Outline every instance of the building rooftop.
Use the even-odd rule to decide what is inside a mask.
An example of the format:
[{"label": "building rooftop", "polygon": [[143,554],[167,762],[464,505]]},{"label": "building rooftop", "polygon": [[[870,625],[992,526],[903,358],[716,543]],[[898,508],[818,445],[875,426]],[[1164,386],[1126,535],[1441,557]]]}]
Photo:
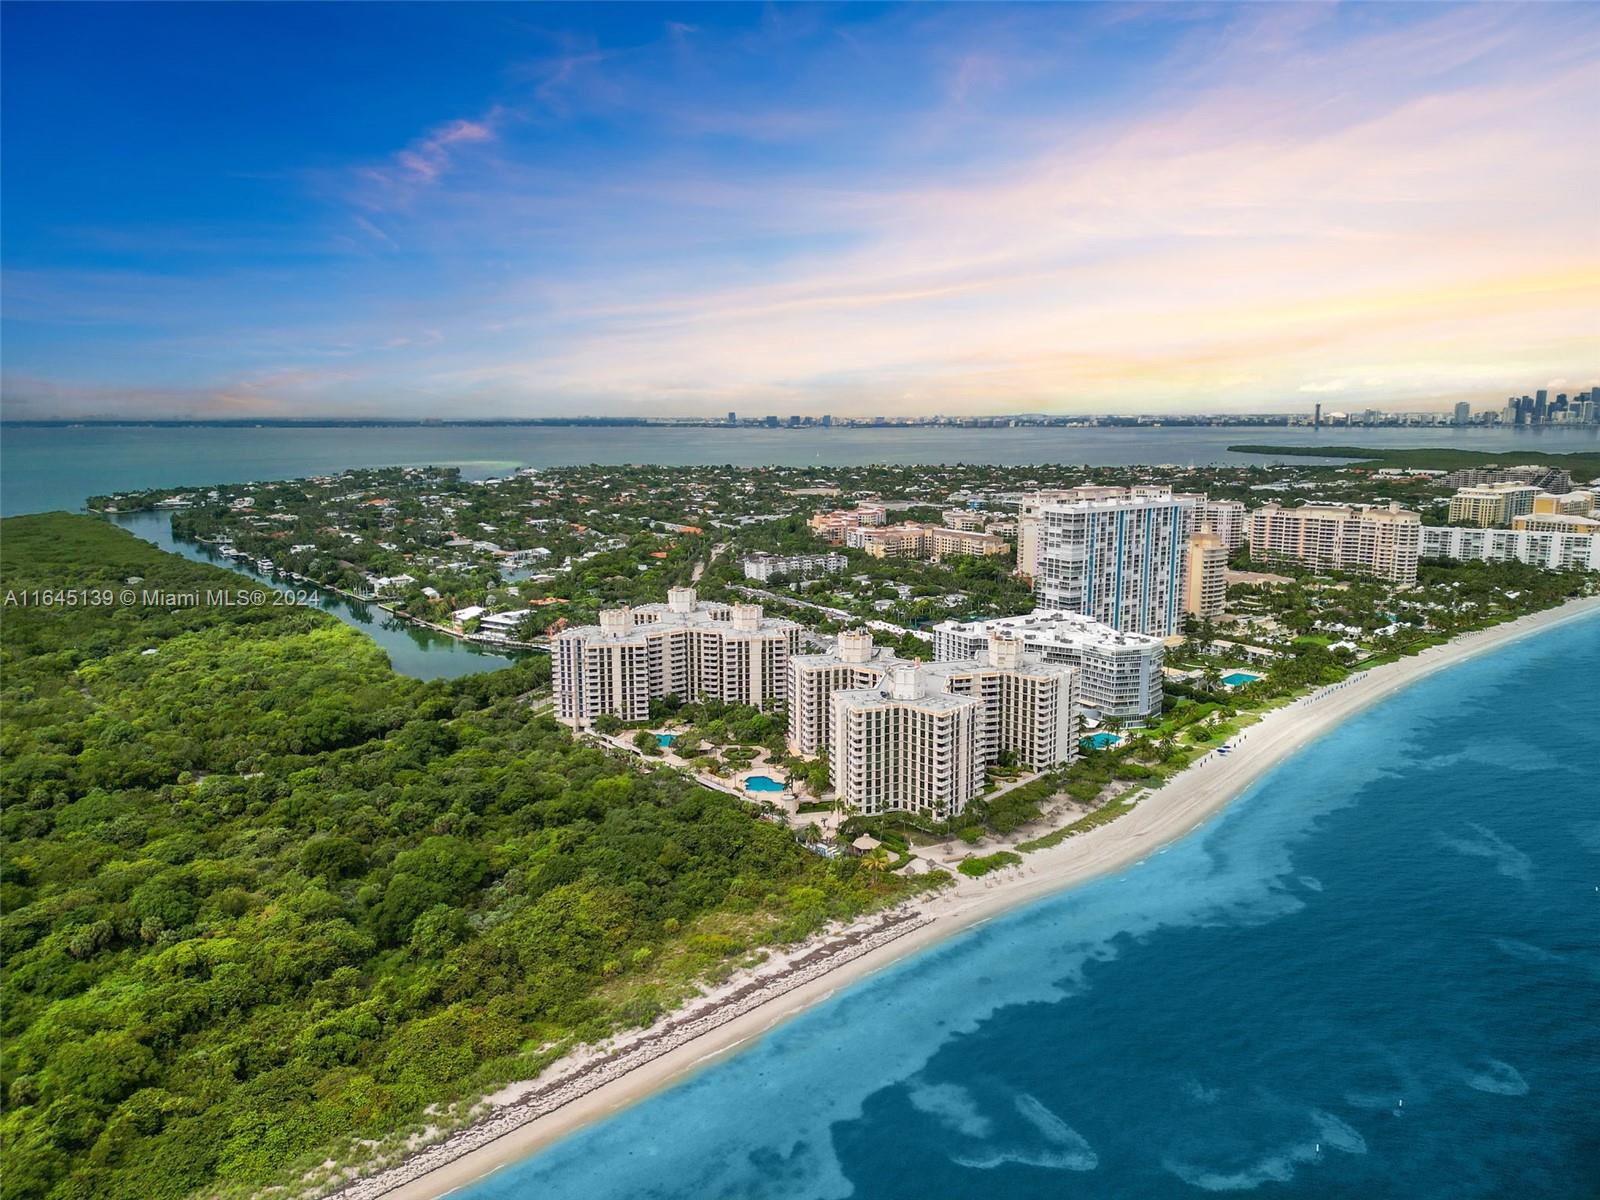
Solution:
[{"label": "building rooftop", "polygon": [[1029,643],[1050,643],[1080,647],[1087,646],[1106,649],[1149,648],[1162,645],[1162,639],[1156,636],[1116,630],[1081,614],[1051,609],[1039,609],[1029,614],[978,621],[951,621],[935,626],[935,631],[948,630],[973,636],[1001,631],[1013,632]]}]

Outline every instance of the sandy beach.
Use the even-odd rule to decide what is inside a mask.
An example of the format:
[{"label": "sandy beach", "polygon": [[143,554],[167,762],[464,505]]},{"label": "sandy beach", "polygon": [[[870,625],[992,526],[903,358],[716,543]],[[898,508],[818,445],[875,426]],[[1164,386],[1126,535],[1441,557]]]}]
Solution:
[{"label": "sandy beach", "polygon": [[777,1024],[865,976],[1006,910],[1135,863],[1202,824],[1279,763],[1363,709],[1452,664],[1564,622],[1600,612],[1600,597],[1590,597],[1461,638],[1398,662],[1378,666],[1267,714],[1234,738],[1226,755],[1215,751],[1145,797],[1123,817],[1026,857],[1021,865],[981,879],[963,878],[937,895],[793,949],[738,977],[660,1023],[556,1065],[538,1080],[505,1089],[494,1098],[497,1106],[483,1121],[451,1135],[398,1165],[344,1187],[339,1200],[428,1200],[458,1189],[646,1096],[760,1036]]}]

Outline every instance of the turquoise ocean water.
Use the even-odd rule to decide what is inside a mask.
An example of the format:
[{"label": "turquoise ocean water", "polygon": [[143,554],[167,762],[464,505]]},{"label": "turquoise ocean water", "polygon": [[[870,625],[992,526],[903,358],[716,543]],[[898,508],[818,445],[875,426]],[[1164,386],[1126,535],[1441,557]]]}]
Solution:
[{"label": "turquoise ocean water", "polygon": [[1600,1192],[1600,760],[1595,741],[1600,619],[1588,618],[1449,669],[1358,717],[1278,769],[1203,829],[1132,868],[1003,917],[878,973],[676,1086],[457,1194],[465,1200],[667,1200],[1193,1197],[1213,1193],[1330,1198],[1596,1197]]}]

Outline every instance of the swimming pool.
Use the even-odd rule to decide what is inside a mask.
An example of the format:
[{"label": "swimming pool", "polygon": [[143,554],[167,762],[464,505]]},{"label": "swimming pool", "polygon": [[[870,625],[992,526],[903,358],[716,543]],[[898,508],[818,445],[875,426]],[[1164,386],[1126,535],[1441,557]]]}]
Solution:
[{"label": "swimming pool", "polygon": [[1080,746],[1092,749],[1103,749],[1115,745],[1121,741],[1121,735],[1109,732],[1100,732],[1080,739]]},{"label": "swimming pool", "polygon": [[655,735],[658,747],[665,749],[670,747],[673,743],[678,735],[669,733]]},{"label": "swimming pool", "polygon": [[1241,671],[1236,671],[1222,677],[1222,682],[1230,687],[1240,687],[1258,680],[1263,676]]},{"label": "swimming pool", "polygon": [[766,775],[757,774],[747,777],[744,782],[745,788],[750,791],[776,793],[786,790],[785,783]]}]

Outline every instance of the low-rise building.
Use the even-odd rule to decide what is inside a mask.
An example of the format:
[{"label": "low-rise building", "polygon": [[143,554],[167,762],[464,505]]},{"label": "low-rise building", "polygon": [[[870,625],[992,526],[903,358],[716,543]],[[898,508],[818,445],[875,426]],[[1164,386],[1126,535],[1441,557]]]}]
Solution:
[{"label": "low-rise building", "polygon": [[847,568],[848,560],[843,554],[834,553],[791,555],[780,555],[757,553],[741,559],[742,572],[746,578],[766,583],[779,576],[791,579],[809,579],[842,572]]},{"label": "low-rise building", "polygon": [[952,529],[983,532],[991,516],[979,509],[955,508],[943,511],[942,518],[945,527]]},{"label": "low-rise building", "polygon": [[874,527],[860,526],[846,532],[846,545],[863,550],[873,557],[918,559],[927,558],[930,552],[932,527],[914,523],[904,523],[891,526]]},{"label": "low-rise building", "polygon": [[1009,553],[1012,545],[1006,538],[996,533],[971,531],[960,529],[935,527],[930,530],[928,537],[928,557],[937,562],[953,557],[971,556],[978,557]]},{"label": "low-rise building", "polygon": [[1012,545],[1007,539],[997,534],[907,522],[879,527],[861,526],[845,531],[845,544],[879,558],[921,559],[939,561],[958,556],[983,556],[1008,553]]},{"label": "low-rise building", "polygon": [[808,524],[814,533],[833,544],[844,544],[848,531],[864,527],[881,527],[887,519],[887,507],[881,503],[863,502],[848,510],[836,510],[817,513],[809,519]]}]

